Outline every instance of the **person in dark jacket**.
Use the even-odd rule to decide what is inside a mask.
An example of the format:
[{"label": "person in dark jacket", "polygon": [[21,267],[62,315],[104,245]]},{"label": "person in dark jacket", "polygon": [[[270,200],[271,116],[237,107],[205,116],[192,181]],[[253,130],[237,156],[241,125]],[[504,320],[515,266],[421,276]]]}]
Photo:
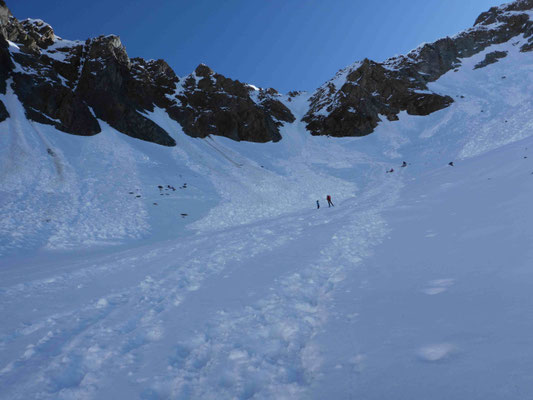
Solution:
[{"label": "person in dark jacket", "polygon": [[318,210],[320,207],[319,200],[316,201],[317,207]]},{"label": "person in dark jacket", "polygon": [[328,207],[329,207],[333,206],[334,208],[334,204],[332,203],[331,196],[329,195],[327,195],[327,199],[326,197],[328,203]]}]

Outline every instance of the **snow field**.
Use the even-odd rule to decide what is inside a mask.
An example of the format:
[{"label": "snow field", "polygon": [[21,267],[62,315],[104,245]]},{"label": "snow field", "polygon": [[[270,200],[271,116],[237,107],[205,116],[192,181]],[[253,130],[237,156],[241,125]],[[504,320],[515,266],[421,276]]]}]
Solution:
[{"label": "snow field", "polygon": [[[380,224],[373,212],[358,219],[357,227],[340,236],[331,224],[326,230],[316,215],[312,218],[314,235],[303,235],[300,225],[303,217],[294,217],[287,221],[277,220],[268,227],[247,228],[243,237],[239,235],[232,241],[216,240],[195,240],[189,254],[184,254],[185,266],[178,268],[179,262],[168,260],[169,255],[175,256],[176,247],[147,251],[137,260],[134,256],[119,263],[114,259],[96,272],[93,265],[89,269],[94,276],[81,275],[79,266],[73,274],[24,286],[17,286],[5,293],[8,298],[21,300],[15,293],[31,292],[35,296],[74,297],[69,291],[81,291],[93,281],[112,281],[135,263],[158,264],[158,274],[152,273],[141,279],[147,270],[133,279],[134,271],[128,271],[129,279],[141,280],[138,284],[100,298],[92,288],[90,296],[96,299],[84,306],[69,304],[70,312],[60,311],[19,331],[14,338],[2,338],[2,347],[16,354],[12,341],[23,342],[20,358],[2,369],[3,378],[22,383],[27,381],[26,374],[17,378],[16,371],[31,362],[38,371],[43,363],[43,370],[30,380],[36,383],[24,389],[44,396],[81,397],[107,393],[108,387],[96,384],[118,371],[121,379],[127,370],[136,378],[128,384],[142,383],[155,370],[165,371],[165,378],[159,378],[150,390],[159,396],[216,398],[221,393],[257,393],[263,396],[292,396],[304,392],[306,384],[320,365],[312,345],[304,345],[325,320],[322,302],[342,276],[343,266],[328,265],[342,251],[346,267],[352,267],[360,261],[366,248],[362,241],[359,248],[346,251],[351,233],[367,241],[366,230],[372,232],[375,224]],[[265,293],[261,285],[259,299],[249,306],[233,311],[211,309],[215,304],[208,305],[213,319],[199,327],[202,333],[187,337],[176,345],[175,337],[183,320],[175,320],[176,308],[185,308],[181,313],[190,313],[186,298],[201,290],[202,282],[212,274],[218,275],[227,265],[237,261],[244,268],[255,268],[254,274],[266,272],[256,269],[266,263],[264,259],[256,265],[256,258],[266,251],[270,255],[282,245],[284,250],[275,273],[267,276],[273,287]],[[304,241],[299,246],[306,250],[310,240],[317,242],[317,263],[306,266],[315,257],[311,254],[300,262],[285,253],[294,249],[294,240]],[[240,289],[241,270],[229,276],[231,293]],[[320,241],[325,238],[340,244],[333,249],[321,250]],[[52,363],[45,359],[54,353],[49,346],[64,347]],[[20,309],[20,301],[3,305],[5,311]],[[207,246],[203,257],[192,257],[199,246]],[[203,315],[206,311],[196,303],[195,310]],[[32,313],[49,315],[44,309],[37,309]],[[206,301],[211,300],[212,291],[203,295]],[[225,372],[223,382],[219,382],[222,368]],[[349,212],[340,209],[343,218]],[[247,360],[244,354],[255,354]],[[346,227],[354,226],[350,219]],[[293,271],[285,276],[282,271]],[[65,347],[64,340],[72,344]],[[254,289],[246,283],[247,290]],[[265,353],[257,353],[263,347]],[[178,356],[168,356],[177,352]]]},{"label": "snow field", "polygon": [[[88,138],[73,137],[25,120],[20,104],[10,93],[2,98],[13,118],[0,125],[0,316],[0,397],[15,399],[107,399],[111,398],[178,399],[468,398],[473,399],[526,398],[531,392],[530,309],[531,222],[530,203],[533,181],[531,147],[529,74],[532,54],[518,54],[519,45],[496,45],[464,62],[459,71],[446,74],[431,88],[455,95],[455,104],[428,117],[401,115],[399,122],[384,121],[373,135],[363,138],[328,139],[310,137],[299,123],[283,128],[283,141],[273,144],[234,143],[221,137],[203,140],[186,137],[175,123],[157,109],[148,116],[172,133],[178,145],[172,150],[126,137],[105,126],[101,134]],[[505,48],[510,54],[498,63],[479,70],[471,69],[487,52]],[[300,117],[308,98],[303,95],[286,104]],[[325,194],[332,194],[336,208],[325,208]],[[178,190],[159,190],[157,185],[174,185]],[[315,210],[315,200],[322,200],[322,209]],[[404,159],[410,166],[398,168]]]},{"label": "snow field", "polygon": [[532,306],[528,289],[532,279],[529,243],[533,235],[531,228],[533,216],[528,206],[533,190],[533,165],[529,157],[532,139],[528,138],[458,163],[454,166],[437,169],[406,183],[395,206],[382,213],[390,233],[346,280],[340,283],[332,299],[335,304],[329,323],[315,339],[323,354],[327,354],[321,370],[322,375],[311,386],[309,398],[320,399],[327,395],[340,399],[357,398],[382,399],[399,393],[407,398],[449,399],[466,397],[474,399],[527,398],[533,389],[528,376],[531,368],[528,331],[532,323],[528,310]]}]

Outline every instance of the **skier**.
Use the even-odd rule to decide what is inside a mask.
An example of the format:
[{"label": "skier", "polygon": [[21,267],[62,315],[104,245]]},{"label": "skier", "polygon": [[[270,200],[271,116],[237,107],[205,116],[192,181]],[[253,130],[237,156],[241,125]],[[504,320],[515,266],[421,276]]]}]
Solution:
[{"label": "skier", "polygon": [[454,166],[454,162],[452,161],[451,163],[450,161],[448,165],[453,167]]},{"label": "skier", "polygon": [[320,207],[319,200],[316,201],[317,207],[318,210]]},{"label": "skier", "polygon": [[394,171],[394,170],[392,167],[391,169],[386,171],[386,173],[393,173]]},{"label": "skier", "polygon": [[401,166],[402,168],[407,167],[407,164],[404,160],[403,163]]},{"label": "skier", "polygon": [[331,197],[332,196],[328,195],[327,196],[328,207],[329,207],[333,206],[334,208],[334,204],[332,202]]}]

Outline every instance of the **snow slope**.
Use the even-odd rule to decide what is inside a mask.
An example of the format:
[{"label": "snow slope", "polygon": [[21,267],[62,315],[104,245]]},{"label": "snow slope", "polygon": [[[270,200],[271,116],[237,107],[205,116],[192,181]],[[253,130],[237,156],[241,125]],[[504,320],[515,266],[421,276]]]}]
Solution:
[{"label": "snow slope", "polygon": [[401,398],[412,399],[526,399],[531,397],[533,386],[529,373],[533,365],[530,333],[533,326],[531,292],[533,256],[530,244],[533,238],[533,213],[529,205],[533,194],[533,139],[529,138],[461,162],[454,167],[444,167],[424,174],[405,187],[396,206],[384,213],[390,233],[361,267],[340,284],[331,301],[334,311],[328,325],[314,338],[313,343],[328,355],[322,366],[323,375],[311,386],[312,398],[321,399],[327,396],[338,399],[360,398],[369,399]]},{"label": "snow slope", "polygon": [[[373,135],[361,138],[310,137],[299,123],[283,128],[283,141],[273,144],[236,143],[223,138],[191,139],[179,127],[158,109],[149,117],[171,132],[178,145],[172,149],[132,139],[109,128],[91,138],[74,137],[26,120],[19,102],[10,92],[2,98],[12,117],[0,125],[0,397],[10,399],[285,399],[416,398],[526,399],[532,391],[529,287],[533,281],[529,243],[533,232],[528,201],[533,194],[531,118],[533,55],[510,43],[491,47],[433,83],[431,89],[455,95],[455,104],[425,118],[401,114],[399,122],[384,121]],[[504,48],[509,56],[484,69],[472,70],[486,53]],[[304,94],[286,103],[297,117],[303,115],[307,99]],[[315,210],[315,201],[331,194],[337,207]]]}]

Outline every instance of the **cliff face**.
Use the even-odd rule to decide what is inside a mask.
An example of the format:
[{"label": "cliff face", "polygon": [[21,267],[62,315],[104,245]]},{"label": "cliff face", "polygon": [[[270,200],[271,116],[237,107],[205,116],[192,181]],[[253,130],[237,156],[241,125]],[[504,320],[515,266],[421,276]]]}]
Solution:
[{"label": "cliff face", "polygon": [[[202,65],[189,75],[180,79],[164,60],[130,59],[118,36],[110,35],[82,41],[69,41],[56,36],[51,26],[40,20],[19,21],[11,15],[4,2],[0,0],[0,93],[6,93],[8,81],[24,106],[27,118],[37,122],[54,125],[58,130],[77,135],[95,135],[101,131],[100,120],[129,136],[167,146],[175,145],[174,139],[146,115],[157,107],[165,110],[170,117],[180,123],[185,133],[194,137],[220,135],[239,141],[265,142],[282,140],[279,128],[284,124],[294,122],[295,118],[274,89],[262,89],[227,78]],[[435,93],[428,90],[427,84],[461,65],[461,59],[475,54],[494,44],[506,42],[519,35],[530,39],[520,50],[525,51],[533,50],[533,24],[530,20],[533,0],[519,0],[503,6],[492,8],[479,16],[473,27],[453,37],[422,45],[408,54],[379,63],[367,59],[342,70],[311,95],[308,110],[303,119],[312,135],[361,136],[371,133],[383,117],[395,121],[402,110],[413,115],[427,115],[450,105],[454,101],[444,93]],[[506,56],[504,52],[489,53],[475,68],[482,68]],[[0,101],[0,122],[10,116]]]},{"label": "cliff face", "polygon": [[185,132],[194,137],[204,137],[212,133],[228,137],[235,140],[243,140],[257,142],[279,141],[281,137],[279,129],[283,122],[293,122],[295,118],[286,106],[278,100],[279,94],[273,89],[264,90],[258,89],[215,73],[209,67],[201,65],[196,68],[195,72],[184,78],[173,93],[168,96],[172,104],[167,109],[170,116],[181,124]]},{"label": "cliff face", "polygon": [[[528,11],[533,10],[533,0],[519,0],[504,6],[492,8],[478,17],[473,28],[467,30],[451,38],[442,39],[430,44],[425,44],[406,55],[390,59],[382,63],[365,60],[340,71],[337,76],[317,90],[311,98],[310,107],[303,120],[307,123],[308,130],[314,135],[349,136],[362,136],[372,132],[383,116],[390,120],[395,120],[400,111],[405,111],[412,115],[427,115],[450,105],[454,101],[448,95],[429,92],[426,84],[436,80],[447,72],[461,65],[461,58],[469,57],[482,51],[492,44],[504,43],[519,35],[529,38],[528,44],[522,47],[521,51],[531,51],[533,47],[533,24],[530,20]],[[492,54],[480,67],[485,66],[505,56],[505,54]]]}]

